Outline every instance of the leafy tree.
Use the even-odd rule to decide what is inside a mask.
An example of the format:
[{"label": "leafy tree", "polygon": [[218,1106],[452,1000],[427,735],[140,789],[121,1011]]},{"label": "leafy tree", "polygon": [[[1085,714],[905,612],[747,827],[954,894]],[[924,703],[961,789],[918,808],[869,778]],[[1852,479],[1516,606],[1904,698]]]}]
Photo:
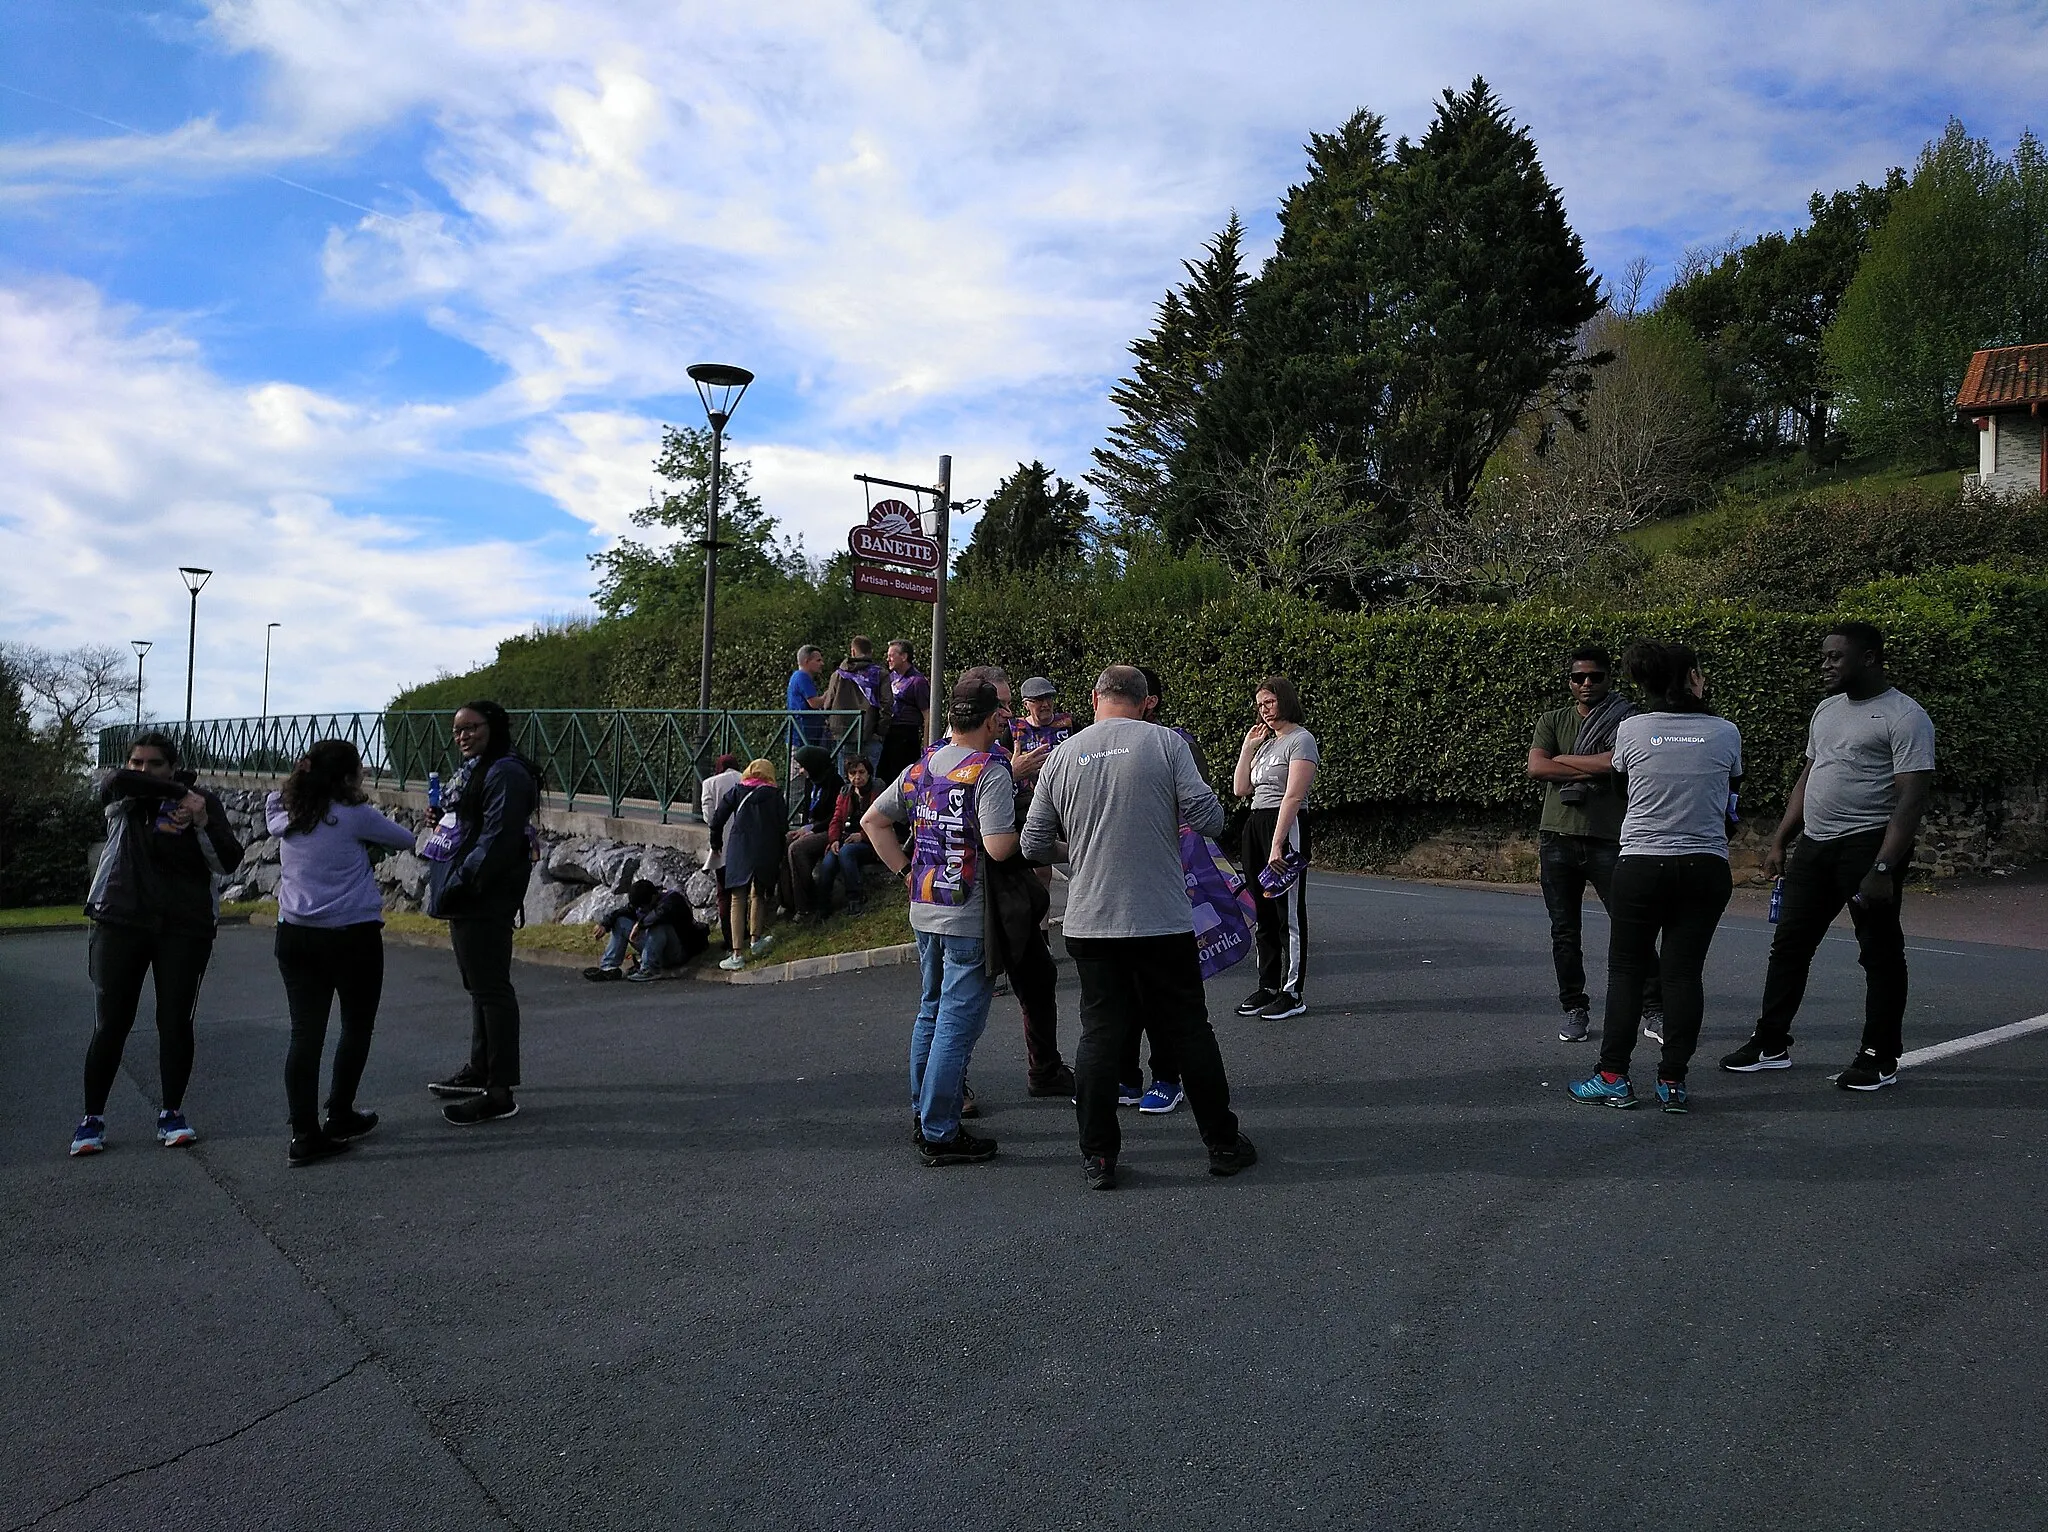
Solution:
[{"label": "leafy tree", "polygon": [[[103,831],[103,822],[80,771],[80,714],[74,712],[68,724],[53,717],[38,728],[28,705],[30,678],[19,647],[0,652],[0,905],[47,904],[81,898],[86,887],[86,852]],[[53,657],[29,650],[46,661]]]},{"label": "leafy tree", "polygon": [[[701,610],[704,573],[703,543],[708,512],[712,435],[708,428],[664,426],[662,445],[653,466],[656,475],[679,488],[651,496],[647,505],[632,512],[632,524],[645,528],[660,527],[678,534],[675,540],[652,545],[629,539],[589,559],[600,580],[593,598],[604,615],[659,615]],[[777,538],[777,520],[765,511],[750,485],[749,464],[730,455],[729,445],[721,463],[719,509],[719,579],[721,587],[776,588],[808,572],[800,542]]]},{"label": "leafy tree", "polygon": [[1145,528],[1155,528],[1177,543],[1191,531],[1193,488],[1186,458],[1205,391],[1217,381],[1226,355],[1240,336],[1247,280],[1242,263],[1243,226],[1233,211],[1226,226],[1206,244],[1200,260],[1182,263],[1188,281],[1165,293],[1152,332],[1130,344],[1136,366],[1109,394],[1122,418],[1108,433],[1107,444],[1093,451],[1095,467],[1083,476],[1101,495],[1112,517],[1113,536],[1127,546]]},{"label": "leafy tree", "polygon": [[1373,508],[1350,498],[1350,477],[1341,465],[1332,464],[1311,442],[1291,452],[1266,452],[1223,482],[1211,523],[1210,542],[1225,561],[1260,587],[1349,607],[1370,593],[1387,555],[1383,524]]},{"label": "leafy tree", "polygon": [[1382,258],[1387,265],[1393,394],[1382,471],[1396,500],[1409,510],[1427,504],[1459,508],[1469,499],[1492,455],[1540,395],[1572,418],[1602,356],[1581,350],[1578,333],[1601,309],[1599,286],[1527,130],[1516,125],[1482,78],[1474,80],[1466,93],[1443,92],[1433,124],[1420,140],[1396,146],[1397,173],[1382,212]]},{"label": "leafy tree", "polygon": [[1879,187],[1861,183],[1854,189],[1809,198],[1807,226],[1789,233],[1770,232],[1744,245],[1732,243],[1716,258],[1695,254],[1659,301],[1658,310],[1685,323],[1707,348],[1706,364],[1720,422],[1718,433],[1729,455],[1775,448],[1789,416],[1811,460],[1824,460],[1835,411],[1822,348],[1823,338],[1871,240],[1906,183],[1903,171],[1893,168]]},{"label": "leafy tree", "polygon": [[80,762],[102,723],[133,706],[138,692],[131,654],[111,645],[89,645],[62,652],[47,651],[31,644],[6,644],[4,652],[13,685],[19,695],[25,695],[33,712],[41,721],[40,736],[65,759]]},{"label": "leafy tree", "polygon": [[1084,551],[1089,502],[1086,493],[1036,460],[1022,465],[999,485],[983,507],[970,542],[957,559],[954,570],[964,580],[984,580],[1012,573],[1055,569],[1079,563]]},{"label": "leafy tree", "polygon": [[1974,349],[2048,337],[2048,166],[2038,139],[2024,134],[2010,162],[1998,160],[1985,140],[1970,138],[1961,122],[1951,120],[1943,135],[1924,149],[1907,186],[1897,193],[1824,338],[1826,360],[1846,397],[1843,421],[1857,445],[1895,459],[1948,464],[1957,460],[1966,436],[1953,422],[1952,403]]}]

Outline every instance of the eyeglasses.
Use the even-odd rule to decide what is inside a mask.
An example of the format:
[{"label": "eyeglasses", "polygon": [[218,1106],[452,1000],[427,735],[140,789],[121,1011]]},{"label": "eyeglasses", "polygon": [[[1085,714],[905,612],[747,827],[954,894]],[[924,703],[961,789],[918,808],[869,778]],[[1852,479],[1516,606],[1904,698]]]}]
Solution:
[{"label": "eyeglasses", "polygon": [[1598,682],[1604,682],[1607,678],[1607,673],[1603,671],[1591,671],[1589,672],[1575,672],[1568,675],[1567,679],[1570,684],[1590,684]]},{"label": "eyeglasses", "polygon": [[488,732],[489,725],[481,722],[469,725],[453,724],[452,732],[456,735],[464,735]]}]

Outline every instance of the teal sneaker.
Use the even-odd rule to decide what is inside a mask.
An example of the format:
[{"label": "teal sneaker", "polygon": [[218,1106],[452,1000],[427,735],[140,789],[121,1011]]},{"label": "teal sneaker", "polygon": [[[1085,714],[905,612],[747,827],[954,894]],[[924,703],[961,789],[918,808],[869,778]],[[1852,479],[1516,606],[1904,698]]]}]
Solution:
[{"label": "teal sneaker", "polygon": [[1588,1104],[1597,1104],[1620,1109],[1634,1108],[1638,1103],[1627,1077],[1617,1077],[1611,1080],[1602,1072],[1597,1071],[1587,1079],[1569,1084],[1568,1089],[1573,1099]]},{"label": "teal sneaker", "polygon": [[1681,1114],[1688,1112],[1688,1094],[1686,1085],[1682,1082],[1659,1079],[1655,1086],[1655,1093],[1663,1112]]}]

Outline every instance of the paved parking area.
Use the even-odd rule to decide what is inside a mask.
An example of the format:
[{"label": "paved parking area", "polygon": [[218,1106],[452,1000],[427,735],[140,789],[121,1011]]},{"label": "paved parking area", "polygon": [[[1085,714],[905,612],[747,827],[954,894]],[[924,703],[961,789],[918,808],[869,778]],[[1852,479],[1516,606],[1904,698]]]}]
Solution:
[{"label": "paved parking area", "polygon": [[[1068,1106],[1025,1099],[1015,1003],[1001,999],[972,1074],[1004,1153],[991,1166],[923,1170],[902,1141],[911,969],[780,986],[589,986],[565,971],[522,967],[529,1085],[514,1123],[452,1130],[420,1087],[466,1047],[465,1007],[447,954],[396,947],[364,1098],[386,1121],[353,1155],[301,1172],[284,1164],[282,996],[262,931],[224,932],[203,1003],[193,1150],[161,1152],[150,1142],[155,1049],[144,1021],[110,1111],[111,1153],[65,1158],[90,1010],[82,934],[0,939],[0,1172],[9,1388],[0,1397],[0,1528],[436,1528],[1132,1528],[2022,1527],[2048,1523],[2043,1116],[2048,1033],[1941,1061],[1872,1098],[1823,1084],[1852,1052],[1862,1004],[1851,942],[1824,945],[1790,1074],[1697,1077],[1691,1116],[1584,1109],[1561,1092],[1592,1051],[1556,1043],[1541,902],[1512,894],[1317,877],[1308,1017],[1276,1026],[1226,1014],[1249,980],[1234,972],[1211,988],[1240,1111],[1264,1158],[1236,1180],[1209,1179],[1188,1115],[1129,1121],[1123,1190],[1083,1192]],[[2048,952],[1916,937],[1909,1047],[2048,1012]],[[1747,1033],[1769,928],[1731,914],[1709,960],[1708,1060]]]}]

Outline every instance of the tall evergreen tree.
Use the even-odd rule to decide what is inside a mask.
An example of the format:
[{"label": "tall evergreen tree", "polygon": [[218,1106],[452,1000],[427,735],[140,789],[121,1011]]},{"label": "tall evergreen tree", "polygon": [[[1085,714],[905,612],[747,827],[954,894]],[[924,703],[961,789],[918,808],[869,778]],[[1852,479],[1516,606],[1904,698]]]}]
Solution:
[{"label": "tall evergreen tree", "polygon": [[985,503],[968,546],[959,556],[954,569],[962,580],[989,579],[1010,573],[1049,570],[1077,562],[1083,554],[1089,501],[1086,492],[1035,460],[1007,477]]},{"label": "tall evergreen tree", "polygon": [[1122,415],[1103,447],[1093,450],[1094,468],[1083,476],[1100,494],[1118,530],[1126,534],[1139,527],[1157,528],[1177,543],[1190,529],[1191,480],[1186,470],[1186,456],[1204,394],[1220,374],[1224,358],[1240,333],[1247,280],[1242,263],[1243,226],[1234,211],[1225,227],[1206,244],[1199,260],[1182,262],[1188,280],[1163,296],[1152,332],[1130,344],[1136,366],[1111,390],[1110,399]]},{"label": "tall evergreen tree", "polygon": [[1579,331],[1602,307],[1598,284],[1527,130],[1516,125],[1482,78],[1461,94],[1445,90],[1430,129],[1417,141],[1401,140],[1394,155],[1398,168],[1380,212],[1382,257],[1388,274],[1387,339],[1392,390],[1382,472],[1403,511],[1465,505],[1490,458],[1539,395],[1552,394],[1571,412],[1591,382],[1591,363],[1578,346]]},{"label": "tall evergreen tree", "polygon": [[[630,513],[633,526],[663,528],[679,534],[674,540],[653,546],[629,538],[589,559],[600,580],[593,598],[605,616],[701,611],[704,574],[703,541],[708,514],[712,440],[708,428],[664,426],[661,449],[653,465],[656,475],[677,486]],[[719,509],[719,579],[721,586],[771,588],[803,575],[807,568],[799,544],[777,537],[778,524],[751,489],[749,464],[730,455],[730,443],[721,461]]]}]

